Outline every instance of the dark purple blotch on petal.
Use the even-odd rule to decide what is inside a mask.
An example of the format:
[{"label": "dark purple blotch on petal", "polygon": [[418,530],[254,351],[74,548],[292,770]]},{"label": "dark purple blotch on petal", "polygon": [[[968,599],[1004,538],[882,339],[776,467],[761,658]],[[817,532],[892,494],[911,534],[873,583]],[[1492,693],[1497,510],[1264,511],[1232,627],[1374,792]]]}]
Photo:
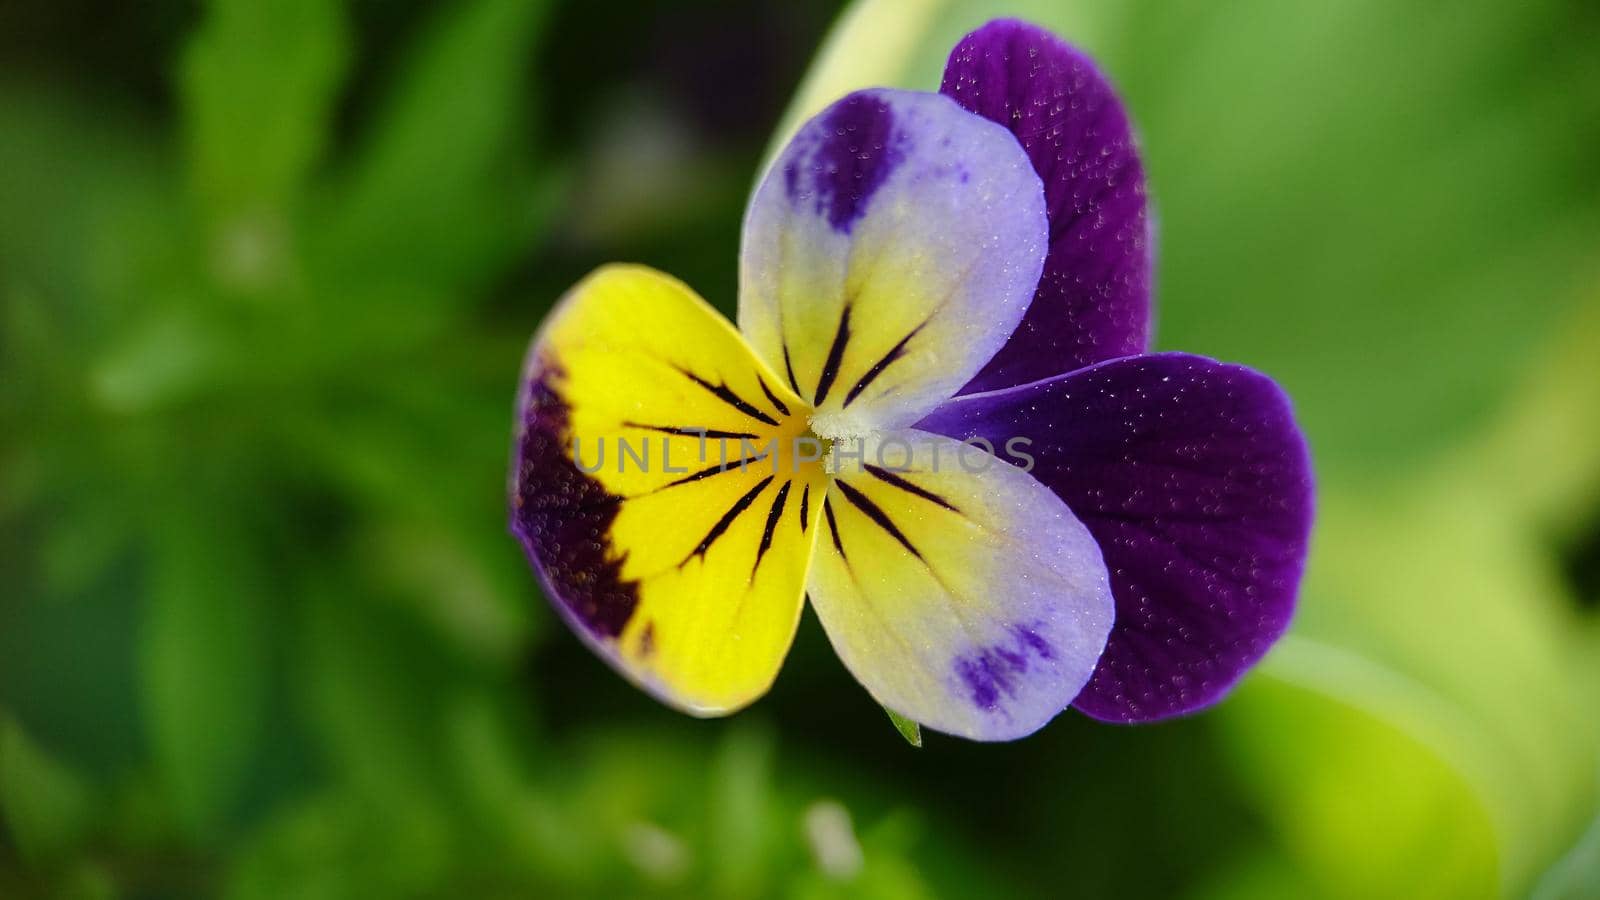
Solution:
[{"label": "dark purple blotch on petal", "polygon": [[1147,225],[1145,177],[1125,109],[1113,89],[1088,57],[1039,27],[1011,20],[997,20],[967,35],[950,54],[941,90],[966,109],[1009,128],[1022,145],[1044,185],[1049,222],[1049,249],[1040,283],[1025,317],[1010,340],[961,393],[1001,389],[1053,376],[1108,359],[1144,352],[1149,344],[1151,241]]},{"label": "dark purple blotch on petal", "polygon": [[887,101],[869,91],[853,93],[834,103],[795,137],[796,156],[785,165],[784,174],[786,194],[794,204],[813,203],[817,214],[824,217],[835,230],[847,233],[863,214],[872,196],[905,157],[904,136],[896,132],[893,110]]},{"label": "dark purple blotch on petal", "polygon": [[637,584],[620,578],[622,561],[611,559],[608,532],[620,508],[620,498],[607,492],[600,483],[577,466],[570,455],[569,408],[554,386],[560,377],[560,368],[549,360],[539,360],[533,368],[522,410],[523,430],[518,440],[510,525],[543,582],[550,601],[572,621],[596,638],[618,637],[638,606]]},{"label": "dark purple blotch on petal", "polygon": [[952,664],[953,671],[964,691],[976,706],[985,710],[997,710],[1002,697],[1016,697],[1017,683],[1027,675],[1032,660],[1053,660],[1054,648],[1037,631],[1037,626],[1013,626],[1011,641],[978,648],[971,652],[957,657]]},{"label": "dark purple blotch on petal", "polygon": [[999,446],[1012,437],[1028,437],[1034,477],[1057,493],[1096,538],[1105,559],[1116,605],[1116,621],[1095,674],[1073,705],[1095,718],[1121,722],[1149,721],[1190,712],[1218,701],[1282,634],[1292,618],[1312,521],[1312,474],[1306,445],[1283,392],[1270,379],[1249,369],[1173,352],[1121,359],[1023,387],[950,401],[916,427],[962,439],[984,437]]}]

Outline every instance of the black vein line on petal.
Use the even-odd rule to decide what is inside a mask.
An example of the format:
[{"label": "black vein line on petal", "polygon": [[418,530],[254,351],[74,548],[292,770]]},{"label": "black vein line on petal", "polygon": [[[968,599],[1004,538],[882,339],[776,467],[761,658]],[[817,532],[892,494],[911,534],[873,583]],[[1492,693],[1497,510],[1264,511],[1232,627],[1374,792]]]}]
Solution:
[{"label": "black vein line on petal", "polygon": [[922,329],[926,322],[913,329],[906,335],[882,358],[869,369],[848,392],[843,405],[847,406],[855,399],[891,364],[903,356],[908,342]]},{"label": "black vein line on petal", "polygon": [[801,391],[797,383],[797,380],[792,366],[792,362],[786,340],[782,345],[787,378],[796,395],[801,395]]},{"label": "black vein line on petal", "polygon": [[887,469],[869,464],[864,464],[865,469],[874,476],[887,483],[938,505],[952,512],[960,514],[960,510],[942,497],[917,485]]},{"label": "black vein line on petal", "polygon": [[738,432],[712,429],[654,425],[630,421],[623,421],[621,426],[668,434],[693,437],[700,437],[705,439],[732,440],[756,440],[760,435],[748,432]]},{"label": "black vein line on petal", "polygon": [[808,526],[809,500],[809,485],[804,485],[800,509],[800,525],[803,534]]},{"label": "black vein line on petal", "polygon": [[843,547],[835,516],[831,506],[831,498],[826,495],[823,502],[825,517],[830,529],[833,545],[848,567],[848,558]]},{"label": "black vein line on petal", "polygon": [[772,505],[769,511],[751,574],[751,580],[753,581],[762,559],[771,546],[775,531],[781,517],[792,482],[786,481],[776,494]]},{"label": "black vein line on petal", "polygon": [[762,461],[767,458],[769,454],[764,453],[758,455],[731,461],[721,462],[668,483],[650,492],[650,493],[693,482],[727,471],[744,471],[750,464]]},{"label": "black vein line on petal", "polygon": [[877,525],[893,537],[906,549],[921,561],[923,556],[893,522],[884,511],[858,490],[842,480],[838,480],[837,484],[846,498]]},{"label": "black vein line on petal", "polygon": [[851,307],[847,301],[842,310],[836,334],[821,373],[815,395],[814,405],[821,405],[825,400],[837,376],[844,352],[850,337],[849,323],[851,311]]},{"label": "black vein line on petal", "polygon": [[712,527],[692,552],[687,555],[679,565],[684,565],[697,556],[703,559],[710,546],[726,532],[736,518],[751,505],[759,494],[773,481],[774,476],[768,476],[736,501],[729,509]]},{"label": "black vein line on petal", "polygon": [[776,426],[778,422],[755,406],[742,398],[724,384],[713,384],[680,366],[679,371],[700,386],[732,407],[752,418],[767,424]]},{"label": "black vein line on petal", "polygon": [[757,375],[758,382],[764,393],[780,415],[786,416],[790,415],[790,411],[786,405],[781,401],[767,385],[764,379]]}]

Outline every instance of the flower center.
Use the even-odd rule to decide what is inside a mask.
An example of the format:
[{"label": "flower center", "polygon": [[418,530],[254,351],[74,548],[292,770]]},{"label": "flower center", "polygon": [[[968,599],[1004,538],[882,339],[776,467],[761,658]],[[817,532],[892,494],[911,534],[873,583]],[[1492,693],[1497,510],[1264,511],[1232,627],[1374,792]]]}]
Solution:
[{"label": "flower center", "polygon": [[809,432],[832,441],[868,438],[877,431],[872,422],[847,407],[820,412],[812,411],[809,415]]},{"label": "flower center", "polygon": [[[753,443],[754,453],[762,458],[761,467],[780,478],[792,478],[821,467],[833,449],[834,440],[820,434],[811,427],[811,409],[803,408],[785,417],[780,417],[777,427],[761,437],[764,444]],[[750,454],[752,446],[745,446],[745,454]]]}]

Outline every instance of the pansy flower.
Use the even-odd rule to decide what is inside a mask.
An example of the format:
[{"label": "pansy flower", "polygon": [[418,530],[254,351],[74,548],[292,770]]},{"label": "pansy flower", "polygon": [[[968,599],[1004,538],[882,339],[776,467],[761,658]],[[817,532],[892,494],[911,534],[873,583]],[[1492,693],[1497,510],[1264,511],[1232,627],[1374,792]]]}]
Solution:
[{"label": "pansy flower", "polygon": [[1311,484],[1307,450],[1283,392],[1261,373],[1187,354],[1148,354],[1150,251],[1143,172],[1123,106],[1089,59],[1035,26],[998,20],[965,37],[951,55],[940,94],[870,89],[843,98],[800,128],[752,196],[743,231],[736,330],[685,284],[644,266],[606,266],[576,285],[550,314],[529,350],[521,392],[512,477],[512,523],[552,603],[580,637],[620,672],[671,706],[703,716],[740,710],[769,690],[809,601],[844,665],[883,707],[931,729],[985,741],[1029,735],[1070,705],[1097,719],[1133,723],[1183,714],[1215,702],[1288,626],[1310,530]]}]

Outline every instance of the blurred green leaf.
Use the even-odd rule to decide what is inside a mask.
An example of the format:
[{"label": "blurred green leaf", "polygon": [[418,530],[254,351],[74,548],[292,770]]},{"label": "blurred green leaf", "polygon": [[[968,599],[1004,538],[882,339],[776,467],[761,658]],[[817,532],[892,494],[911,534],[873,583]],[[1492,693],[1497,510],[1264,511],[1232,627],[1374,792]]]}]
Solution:
[{"label": "blurred green leaf", "polygon": [[1299,900],[1327,900],[1325,893],[1318,888],[1314,878],[1292,860],[1281,848],[1264,846],[1252,854],[1231,860],[1214,870],[1209,878],[1191,885],[1185,895],[1192,900],[1281,900],[1287,890],[1296,890]]},{"label": "blurred green leaf", "polygon": [[[1599,796],[1593,686],[1583,673],[1586,647],[1549,553],[1528,541],[1527,532],[1470,485],[1450,479],[1423,483],[1398,506],[1381,498],[1324,497],[1316,552],[1295,631],[1267,660],[1263,672],[1361,711],[1428,749],[1469,788],[1494,831],[1503,889],[1522,892],[1591,815]],[[1293,740],[1310,765],[1332,765],[1323,741]],[[1266,742],[1277,741],[1274,718],[1252,718],[1247,732]],[[1400,838],[1373,832],[1371,854]]]},{"label": "blurred green leaf", "polygon": [[367,797],[330,793],[286,807],[243,847],[227,876],[225,895],[230,900],[276,900],[290,897],[305,900],[377,900],[446,895],[444,884],[451,873],[450,860],[455,849],[450,819],[423,802],[379,803]]},{"label": "blurred green leaf", "polygon": [[1600,499],[1600,272],[1595,272],[1577,293],[1582,302],[1575,315],[1564,321],[1548,347],[1534,356],[1513,384],[1514,393],[1486,436],[1450,458],[1446,464],[1459,469],[1458,477],[1474,481],[1497,494],[1507,513],[1535,527],[1549,526],[1566,538],[1590,523]]},{"label": "blurred green leaf", "polygon": [[252,556],[253,537],[243,525],[250,515],[248,504],[229,494],[208,494],[190,488],[190,494],[168,498],[165,507],[155,511],[153,570],[140,638],[142,703],[157,764],[183,820],[196,837],[216,836],[215,828],[237,800],[254,760],[261,727],[266,679],[265,603],[268,593],[259,560]]},{"label": "blurred green leaf", "polygon": [[[125,562],[81,581],[62,585],[40,583],[45,572],[34,567],[43,561],[32,555],[49,549],[58,531],[66,532],[94,511],[81,494],[62,496],[58,485],[51,484],[51,501],[63,503],[61,521],[45,520],[49,530],[29,533],[31,522],[24,521],[19,529],[0,528],[0,565],[5,565],[6,583],[0,594],[0,705],[21,723],[30,737],[75,770],[100,781],[116,778],[146,758],[144,730],[139,714],[138,635],[142,601],[138,579]],[[125,500],[130,494],[103,483],[97,486],[102,496]],[[40,463],[73,470],[59,453],[46,455]]]},{"label": "blurred green leaf", "polygon": [[441,521],[438,516],[405,516],[397,512],[394,522],[376,527],[360,561],[370,571],[372,580],[408,601],[452,643],[478,660],[512,666],[528,645],[527,609],[517,598],[525,599],[526,582],[508,582],[507,573],[516,571],[504,565],[501,556],[487,549],[494,546],[473,522],[461,520]]},{"label": "blurred green leaf", "polygon": [[341,773],[365,794],[377,798],[400,798],[431,781],[430,741],[425,722],[437,696],[424,672],[435,668],[429,654],[421,652],[411,636],[400,633],[388,616],[378,616],[368,603],[349,600],[329,588],[311,596],[303,606],[297,655],[301,660],[298,688],[309,720],[318,731],[319,743]]},{"label": "blurred green leaf", "polygon": [[710,783],[708,849],[711,883],[716,895],[726,897],[757,896],[763,892],[766,867],[762,862],[767,858],[772,837],[769,830],[774,744],[771,732],[746,721],[728,729],[711,762]]},{"label": "blurred green leaf", "polygon": [[[1489,830],[1500,875],[1492,889],[1518,895],[1537,882],[1543,895],[1583,883],[1588,843],[1577,837],[1600,800],[1600,729],[1591,713],[1600,699],[1596,631],[1562,581],[1544,525],[1570,528],[1593,505],[1600,482],[1600,459],[1586,437],[1600,429],[1600,405],[1592,402],[1600,379],[1600,306],[1590,305],[1571,321],[1525,374],[1500,420],[1478,441],[1461,447],[1402,491],[1324,491],[1317,545],[1297,627],[1223,713],[1244,779],[1257,785],[1261,806],[1297,846],[1299,881],[1342,885],[1332,896],[1377,896],[1410,877],[1420,859],[1444,868],[1436,883],[1458,885],[1471,859],[1423,849],[1436,836],[1480,819]],[[1360,816],[1339,818],[1310,791],[1318,783],[1323,792],[1373,805]],[[1345,759],[1351,733],[1373,736],[1364,758]],[[1365,724],[1340,726],[1336,740],[1308,733],[1354,719]],[[1397,861],[1392,850],[1409,845],[1418,851]],[[1293,710],[1269,698],[1293,693]],[[1205,896],[1246,896],[1221,887]],[[1297,721],[1307,732],[1283,732]]]},{"label": "blurred green leaf", "polygon": [[1597,818],[1575,846],[1540,881],[1531,895],[1532,900],[1595,900],[1600,897],[1600,818]]},{"label": "blurred green leaf", "polygon": [[58,415],[77,398],[64,395],[99,344],[150,303],[157,284],[182,266],[182,225],[175,167],[159,153],[162,145],[152,128],[117,105],[34,84],[0,79],[0,187],[0,301],[8,307],[0,338],[0,369],[14,373],[0,391],[0,400],[13,391],[32,403],[28,411],[37,416]]},{"label": "blurred green leaf", "polygon": [[574,815],[558,806],[550,790],[534,781],[533,772],[552,760],[547,749],[538,745],[518,717],[512,715],[505,698],[481,689],[466,691],[449,704],[448,727],[452,761],[483,846],[493,857],[504,858],[517,875],[563,884],[580,883],[597,868],[593,836],[574,826]]},{"label": "blurred green leaf", "polygon": [[[225,223],[235,223],[237,218],[282,212],[324,150],[332,111],[347,62],[349,38],[340,0],[276,0],[264,4],[250,0],[209,0],[205,20],[184,54],[180,80],[184,102],[191,173],[196,191],[209,212]],[[267,220],[248,218],[257,227]]]},{"label": "blurred green leaf", "polygon": [[118,891],[112,874],[103,867],[90,862],[83,862],[63,877],[57,887],[53,900],[112,900],[118,896]]},{"label": "blurred green leaf", "polygon": [[88,392],[102,409],[118,415],[129,416],[163,410],[192,399],[214,387],[230,348],[193,306],[150,315],[134,327],[124,330],[84,376]]},{"label": "blurred green leaf", "polygon": [[76,847],[92,826],[97,813],[95,792],[85,779],[36,743],[15,719],[0,713],[0,805],[7,827],[24,857],[32,863],[40,863],[60,858]]},{"label": "blurred green leaf", "polygon": [[419,40],[376,121],[371,126],[335,210],[325,250],[330,272],[401,284],[420,280],[434,289],[454,288],[489,276],[512,253],[524,250],[547,199],[541,193],[543,186],[525,155],[531,145],[534,96],[525,68],[549,5],[544,0],[471,0],[442,7]]},{"label": "blurred green leaf", "polygon": [[[437,639],[409,608],[340,571],[317,574],[297,607],[295,687],[304,719],[311,725],[326,762],[348,788],[375,803],[440,805],[462,799],[454,754],[462,737],[451,721],[464,693],[468,696],[483,673],[476,661]],[[468,780],[465,800],[471,802],[473,784]]]},{"label": "blurred green leaf", "polygon": [[[480,402],[476,385],[454,368],[444,373],[393,372],[352,408],[302,408],[288,424],[299,456],[316,462],[366,515],[355,545],[354,561],[374,584],[409,602],[461,650],[479,659],[510,664],[528,643],[527,568],[504,527],[504,409],[500,403]],[[462,464],[443,471],[436,461],[447,454]]]},{"label": "blurred green leaf", "polygon": [[[1299,864],[1294,873],[1281,872],[1273,889],[1278,897],[1460,899],[1501,897],[1494,829],[1473,788],[1430,747],[1378,718],[1315,691],[1260,676],[1238,692],[1223,714],[1224,738],[1238,758],[1238,771],[1284,846],[1273,848]],[[1271,730],[1271,739],[1261,739],[1263,729]]]}]

